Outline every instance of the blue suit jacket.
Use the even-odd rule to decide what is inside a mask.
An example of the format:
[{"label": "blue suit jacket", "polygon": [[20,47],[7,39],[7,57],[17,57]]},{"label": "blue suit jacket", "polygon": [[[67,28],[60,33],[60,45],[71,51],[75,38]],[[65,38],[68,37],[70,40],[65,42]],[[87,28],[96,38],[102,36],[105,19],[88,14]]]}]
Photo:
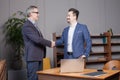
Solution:
[{"label": "blue suit jacket", "polygon": [[38,31],[32,23],[31,23],[28,19],[23,26],[22,28],[22,32],[25,46],[25,55],[26,61],[40,61],[44,58],[42,57],[45,57],[46,51],[46,46],[50,46],[49,47],[51,46],[51,41],[49,41],[43,38],[42,33]]},{"label": "blue suit jacket", "polygon": [[[76,58],[81,57],[79,56],[86,55],[84,56],[88,57],[91,49],[91,44],[92,44],[89,31],[88,30],[86,25],[81,24],[77,23],[74,33],[73,38],[72,46],[73,52],[73,56]],[[56,46],[64,44],[64,58],[68,58],[67,49],[68,39],[68,35],[69,27],[70,26],[66,27],[63,31],[62,35],[60,39],[56,41]]]}]

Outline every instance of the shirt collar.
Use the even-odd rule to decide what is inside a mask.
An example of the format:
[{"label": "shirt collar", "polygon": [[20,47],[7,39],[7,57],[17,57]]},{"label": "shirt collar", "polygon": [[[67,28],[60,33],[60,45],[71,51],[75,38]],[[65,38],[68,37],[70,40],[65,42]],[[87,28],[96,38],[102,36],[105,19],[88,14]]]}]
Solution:
[{"label": "shirt collar", "polygon": [[77,22],[76,22],[73,24],[69,26],[72,28],[74,27],[75,28],[77,24]]},{"label": "shirt collar", "polygon": [[35,21],[30,18],[27,19],[31,22],[33,23],[31,24],[35,24]]}]

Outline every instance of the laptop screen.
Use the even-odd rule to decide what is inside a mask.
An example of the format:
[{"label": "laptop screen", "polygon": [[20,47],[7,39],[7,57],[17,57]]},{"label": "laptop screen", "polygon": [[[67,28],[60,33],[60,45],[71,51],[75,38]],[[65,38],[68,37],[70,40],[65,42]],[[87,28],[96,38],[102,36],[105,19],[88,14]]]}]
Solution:
[{"label": "laptop screen", "polygon": [[85,60],[83,59],[61,59],[61,61],[60,72],[82,72],[84,70]]}]

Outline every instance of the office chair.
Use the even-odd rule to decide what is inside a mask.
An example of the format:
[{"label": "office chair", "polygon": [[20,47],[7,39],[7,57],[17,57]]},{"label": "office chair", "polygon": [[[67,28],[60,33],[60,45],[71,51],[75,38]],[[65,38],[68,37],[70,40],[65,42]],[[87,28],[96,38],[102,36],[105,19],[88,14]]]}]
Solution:
[{"label": "office chair", "polygon": [[43,70],[50,69],[51,67],[50,58],[46,57],[48,58],[44,58],[43,61]]},{"label": "office chair", "polygon": [[108,62],[103,66],[103,69],[108,70],[120,70],[120,61],[118,60],[112,60]]}]

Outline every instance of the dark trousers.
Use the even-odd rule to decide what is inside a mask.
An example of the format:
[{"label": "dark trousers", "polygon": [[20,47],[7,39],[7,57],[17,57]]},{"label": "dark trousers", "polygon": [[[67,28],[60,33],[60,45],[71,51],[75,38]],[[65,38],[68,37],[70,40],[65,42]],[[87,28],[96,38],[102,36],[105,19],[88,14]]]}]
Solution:
[{"label": "dark trousers", "polygon": [[42,65],[43,67],[43,62],[41,61],[27,61],[27,76],[28,80],[38,80],[38,75],[37,77],[36,71],[41,70],[43,69]]}]

